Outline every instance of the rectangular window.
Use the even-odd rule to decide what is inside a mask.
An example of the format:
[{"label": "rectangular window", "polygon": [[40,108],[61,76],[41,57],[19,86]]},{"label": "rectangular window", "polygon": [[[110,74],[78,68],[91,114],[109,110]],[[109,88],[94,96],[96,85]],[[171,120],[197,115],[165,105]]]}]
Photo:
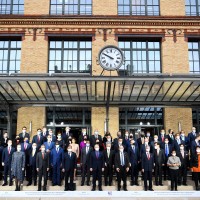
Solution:
[{"label": "rectangular window", "polygon": [[185,0],[185,11],[187,16],[200,16],[200,0]]},{"label": "rectangular window", "polygon": [[50,14],[53,15],[92,15],[92,0],[51,0],[50,9]]},{"label": "rectangular window", "polygon": [[13,41],[8,40],[4,41],[0,41],[0,73],[19,73],[20,71],[21,52],[21,41]]},{"label": "rectangular window", "polygon": [[120,69],[121,70],[125,72],[127,73],[125,74],[131,75],[135,73],[161,73],[161,57],[160,42],[144,41],[119,41],[119,48],[123,51],[125,58],[125,62]]},{"label": "rectangular window", "polygon": [[0,0],[0,14],[24,14],[24,0]]},{"label": "rectangular window", "polygon": [[188,42],[189,59],[190,72],[193,73],[200,73],[200,42]]},{"label": "rectangular window", "polygon": [[61,41],[50,41],[49,52],[49,72],[52,73],[89,73],[91,72],[92,60],[92,42],[90,41],[69,41],[63,40]]},{"label": "rectangular window", "polygon": [[134,15],[157,16],[159,15],[159,0],[118,0],[118,15]]}]

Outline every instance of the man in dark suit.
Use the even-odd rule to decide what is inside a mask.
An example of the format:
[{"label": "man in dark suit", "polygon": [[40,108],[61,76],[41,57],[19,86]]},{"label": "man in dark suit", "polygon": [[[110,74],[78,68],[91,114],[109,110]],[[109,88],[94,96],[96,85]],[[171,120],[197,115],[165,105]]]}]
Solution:
[{"label": "man in dark suit", "polygon": [[79,141],[78,139],[79,143],[79,144],[84,140],[84,136],[85,136],[89,137],[88,136],[86,128],[82,128],[82,131],[80,136],[79,137]]},{"label": "man in dark suit", "polygon": [[55,142],[52,142],[52,138],[51,135],[49,135],[47,136],[47,140],[48,141],[44,142],[46,152],[48,153],[52,152],[51,151],[55,146]]},{"label": "man in dark suit", "polygon": [[117,145],[118,143],[118,139],[121,138],[122,138],[122,136],[121,131],[118,131],[117,133],[117,137],[113,139],[113,146]]},{"label": "man in dark suit", "polygon": [[172,145],[168,143],[170,142],[169,141],[168,138],[165,138],[165,140],[164,145],[162,142],[160,145],[161,149],[163,149],[165,154],[165,165],[163,167],[164,179],[165,181],[168,174],[168,179],[170,178],[169,169],[167,165],[168,157],[170,156],[173,149]]},{"label": "man in dark suit", "polygon": [[25,142],[21,143],[21,151],[25,153],[25,166],[24,175],[26,175],[26,179],[28,182],[28,180],[30,176],[30,168],[28,162],[29,164],[29,152],[32,146],[33,145],[29,144],[28,138],[26,137],[25,136],[24,141]]},{"label": "man in dark suit", "polygon": [[12,140],[8,140],[8,146],[5,148],[4,148],[2,156],[2,166],[4,166],[4,184],[1,186],[6,186],[7,184],[7,177],[9,173],[9,186],[12,186],[12,180],[11,169],[12,155],[15,151],[15,148],[12,147]]},{"label": "man in dark suit", "polygon": [[25,137],[27,137],[30,142],[30,137],[29,133],[25,132],[27,131],[27,128],[24,126],[22,129],[22,131],[19,135],[19,136],[20,143],[23,143]]},{"label": "man in dark suit", "polygon": [[192,141],[194,141],[197,135],[196,128],[194,127],[192,127],[192,132],[188,133],[188,137],[189,147],[190,149]]},{"label": "man in dark suit", "polygon": [[200,134],[198,135],[196,135],[195,140],[192,141],[190,145],[191,156],[192,154],[193,156],[196,152],[196,147],[199,146],[200,146]]},{"label": "man in dark suit", "polygon": [[121,188],[121,180],[123,180],[123,187],[124,191],[127,191],[127,173],[129,170],[129,160],[128,153],[124,151],[124,147],[122,144],[119,148],[119,152],[115,154],[115,167],[117,174],[118,190],[119,192]]},{"label": "man in dark suit", "polygon": [[144,144],[141,145],[140,152],[140,156],[142,159],[142,156],[145,152],[146,154],[146,147],[149,146],[150,148],[150,152],[153,152],[153,150],[150,145],[148,138],[145,137],[144,140]]},{"label": "man in dark suit", "polygon": [[28,179],[28,183],[27,187],[28,186],[32,185],[32,179],[34,182],[34,186],[38,185],[37,184],[37,177],[36,162],[36,157],[38,152],[37,149],[37,145],[38,144],[34,143],[33,142],[32,147],[29,151],[29,158],[28,163],[30,171],[30,173]]},{"label": "man in dark suit", "polygon": [[147,180],[149,180],[149,190],[152,191],[153,191],[152,186],[152,173],[154,166],[154,158],[153,154],[150,153],[150,148],[148,145],[146,148],[146,154],[145,152],[142,156],[142,171],[144,174],[144,190],[147,191]]},{"label": "man in dark suit", "polygon": [[51,163],[51,165],[53,168],[53,176],[52,185],[54,186],[56,185],[61,186],[61,171],[62,163],[64,155],[64,151],[63,150],[60,146],[58,142],[56,142],[55,148],[52,150],[50,155],[51,155],[50,159]]},{"label": "man in dark suit", "polygon": [[[75,190],[74,185],[73,187],[73,182],[74,172],[76,171],[77,167],[77,157],[75,153],[73,152],[72,151],[72,147],[70,144],[67,149],[67,151],[64,155],[62,167],[63,168],[62,171],[65,172],[65,188],[64,190],[66,191],[71,190],[71,191]],[[70,177],[70,183],[69,185],[68,180]]]},{"label": "man in dark suit", "polygon": [[38,129],[37,130],[37,135],[34,135],[32,140],[32,144],[35,143],[37,144],[37,149],[39,150],[41,146],[43,143],[43,136],[41,134],[42,132],[40,128]]},{"label": "man in dark suit", "polygon": [[95,144],[99,144],[100,150],[102,147],[102,139],[101,134],[100,136],[98,130],[95,130],[94,133],[94,135],[91,135],[90,138],[90,143],[91,147],[93,147],[94,149]]},{"label": "man in dark suit", "polygon": [[128,150],[128,154],[131,166],[130,168],[131,172],[131,185],[134,186],[132,185],[137,185],[137,186],[139,185],[138,182],[139,165],[140,157],[139,149],[137,145],[135,145],[135,141],[133,140],[130,141],[131,145]]},{"label": "man in dark suit", "polygon": [[184,144],[180,144],[180,150],[177,154],[177,155],[180,159],[181,163],[181,167],[180,165],[179,170],[178,185],[184,184],[183,185],[187,186],[187,172],[189,165],[189,155],[187,151],[185,149]]},{"label": "man in dark suit", "polygon": [[44,177],[44,181],[43,190],[46,191],[47,181],[47,173],[49,170],[49,154],[45,152],[45,146],[43,145],[41,145],[41,152],[39,152],[37,153],[36,162],[36,168],[39,174],[38,187],[38,191],[41,191],[41,185],[42,177]]},{"label": "man in dark suit", "polygon": [[158,140],[162,146],[163,143],[164,145],[165,138],[168,138],[166,134],[165,135],[165,131],[163,128],[160,132],[160,135],[158,136]]},{"label": "man in dark suit", "polygon": [[187,150],[188,152],[189,148],[188,150],[189,141],[187,136],[185,136],[185,132],[182,130],[180,133],[181,145],[183,143],[186,151]]},{"label": "man in dark suit", "polygon": [[81,159],[80,161],[82,173],[81,172],[82,177],[81,186],[83,186],[85,181],[85,177],[87,173],[87,184],[89,187],[90,183],[90,157],[91,153],[93,150],[93,149],[90,145],[90,141],[88,140],[86,140],[86,146],[82,148],[84,149],[81,150]]},{"label": "man in dark suit", "polygon": [[52,129],[49,129],[48,135],[52,136],[51,137],[51,141],[55,143],[57,139],[55,135],[54,134]]},{"label": "man in dark suit", "polygon": [[44,126],[43,125],[41,136],[43,136],[43,141],[46,142],[47,141],[47,137],[49,133],[48,132],[46,127]]},{"label": "man in dark suit", "polygon": [[72,135],[74,134],[70,133],[70,128],[68,125],[65,129],[65,131],[62,135],[62,139],[63,139],[67,147],[69,143],[68,139],[70,135],[72,137],[74,136]]},{"label": "man in dark suit", "polygon": [[180,144],[184,144],[184,140],[183,142],[180,138],[180,134],[178,132],[175,136],[174,145],[174,150],[177,152],[181,151],[180,150]]},{"label": "man in dark suit", "polygon": [[4,148],[8,146],[8,144],[7,144],[9,139],[8,136],[8,132],[4,132],[3,136],[0,141],[0,145]]},{"label": "man in dark suit", "polygon": [[163,167],[165,164],[165,155],[164,150],[160,148],[160,143],[156,142],[158,143],[153,144],[155,145],[154,156],[154,161],[155,165],[154,169],[155,173],[155,178],[156,186],[161,185],[159,186],[163,186],[162,181],[162,175]]},{"label": "man in dark suit", "polygon": [[170,145],[171,143],[172,147],[175,139],[174,135],[174,131],[171,129],[168,130],[168,135],[166,137],[168,138],[169,142]]},{"label": "man in dark suit", "polygon": [[96,143],[94,147],[95,151],[91,152],[90,161],[90,170],[93,174],[93,184],[92,191],[95,191],[96,189],[96,180],[98,180],[99,191],[102,191],[102,171],[104,171],[104,158],[103,153],[99,151],[99,145],[97,144]]},{"label": "man in dark suit", "polygon": [[106,142],[106,148],[103,153],[104,155],[105,168],[104,173],[105,186],[107,186],[109,184],[110,187],[112,184],[113,173],[114,161],[114,154],[115,154],[113,150],[111,150],[111,142]]}]

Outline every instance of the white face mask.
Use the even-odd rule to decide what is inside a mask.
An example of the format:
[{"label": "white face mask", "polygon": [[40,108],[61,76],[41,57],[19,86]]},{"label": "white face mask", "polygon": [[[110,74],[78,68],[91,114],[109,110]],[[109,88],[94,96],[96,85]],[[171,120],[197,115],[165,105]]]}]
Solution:
[{"label": "white face mask", "polygon": [[109,142],[112,140],[110,138],[106,140]]},{"label": "white face mask", "polygon": [[60,140],[61,136],[60,135],[57,136]]},{"label": "white face mask", "polygon": [[45,148],[41,148],[41,151],[44,152],[45,150]]},{"label": "white face mask", "polygon": [[179,137],[175,138],[178,140],[181,138]]},{"label": "white face mask", "polygon": [[176,154],[172,154],[172,156],[176,156]]},{"label": "white face mask", "polygon": [[149,142],[145,142],[145,145],[149,144],[147,143]]},{"label": "white face mask", "polygon": [[184,147],[180,147],[180,150],[184,150]]},{"label": "white face mask", "polygon": [[9,147],[13,145],[9,143],[8,144]]},{"label": "white face mask", "polygon": [[88,143],[86,143],[86,146],[89,147],[91,145]]},{"label": "white face mask", "polygon": [[120,146],[122,143],[123,142],[119,142]]},{"label": "white face mask", "polygon": [[83,135],[86,135],[86,132],[84,130]]},{"label": "white face mask", "polygon": [[50,132],[49,131],[49,135],[52,135],[54,133]]},{"label": "white face mask", "polygon": [[158,138],[154,138],[154,141],[158,141]]},{"label": "white face mask", "polygon": [[127,133],[125,135],[127,138],[129,134]]},{"label": "white face mask", "polygon": [[97,135],[98,135],[98,131],[95,131],[94,134]]},{"label": "white face mask", "polygon": [[68,152],[72,152],[72,149],[68,149]]},{"label": "white face mask", "polygon": [[149,152],[150,150],[151,149],[146,149],[146,152]]},{"label": "white face mask", "polygon": [[66,129],[67,134],[69,131],[69,129]]},{"label": "white face mask", "polygon": [[151,135],[148,133],[147,136],[148,137]]},{"label": "white face mask", "polygon": [[56,145],[56,148],[59,148],[59,145]]},{"label": "white face mask", "polygon": [[38,131],[37,134],[40,135],[41,135],[41,131]]},{"label": "white face mask", "polygon": [[158,149],[158,147],[156,146],[153,148]]},{"label": "white face mask", "polygon": [[191,131],[194,133],[197,131],[194,129]]},{"label": "white face mask", "polygon": [[20,152],[21,151],[21,147],[17,147],[17,151]]},{"label": "white face mask", "polygon": [[183,137],[186,135],[183,133],[180,135]]},{"label": "white face mask", "polygon": [[31,147],[33,148],[34,151],[36,148],[36,146]]},{"label": "white face mask", "polygon": [[96,151],[99,151],[99,148],[95,148]]},{"label": "white face mask", "polygon": [[168,144],[168,141],[165,141],[165,144]]},{"label": "white face mask", "polygon": [[166,132],[161,132],[161,135],[164,135],[165,133]]},{"label": "white face mask", "polygon": [[26,130],[22,130],[22,133],[26,133]]},{"label": "white face mask", "polygon": [[200,153],[200,149],[199,149],[195,151],[198,153]]}]

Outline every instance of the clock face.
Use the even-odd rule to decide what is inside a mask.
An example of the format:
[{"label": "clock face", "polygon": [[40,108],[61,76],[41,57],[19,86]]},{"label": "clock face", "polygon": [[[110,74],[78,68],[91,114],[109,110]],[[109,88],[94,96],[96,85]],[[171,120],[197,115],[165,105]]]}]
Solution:
[{"label": "clock face", "polygon": [[122,66],[124,59],[122,51],[117,47],[110,45],[111,46],[107,46],[100,50],[98,59],[101,66],[103,68],[110,71],[118,69]]}]

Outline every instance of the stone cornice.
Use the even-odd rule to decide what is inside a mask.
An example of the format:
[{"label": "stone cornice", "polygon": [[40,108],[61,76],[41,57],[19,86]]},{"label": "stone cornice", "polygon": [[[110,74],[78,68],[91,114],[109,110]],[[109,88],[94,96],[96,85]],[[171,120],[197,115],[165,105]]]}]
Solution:
[{"label": "stone cornice", "polygon": [[75,25],[90,26],[200,26],[200,17],[198,16],[193,17],[185,16],[179,16],[181,17],[173,16],[118,16],[64,16],[58,16],[42,15],[38,16],[34,15],[25,15],[21,16],[17,15],[0,15],[0,25],[56,25],[72,25],[77,26]]}]

